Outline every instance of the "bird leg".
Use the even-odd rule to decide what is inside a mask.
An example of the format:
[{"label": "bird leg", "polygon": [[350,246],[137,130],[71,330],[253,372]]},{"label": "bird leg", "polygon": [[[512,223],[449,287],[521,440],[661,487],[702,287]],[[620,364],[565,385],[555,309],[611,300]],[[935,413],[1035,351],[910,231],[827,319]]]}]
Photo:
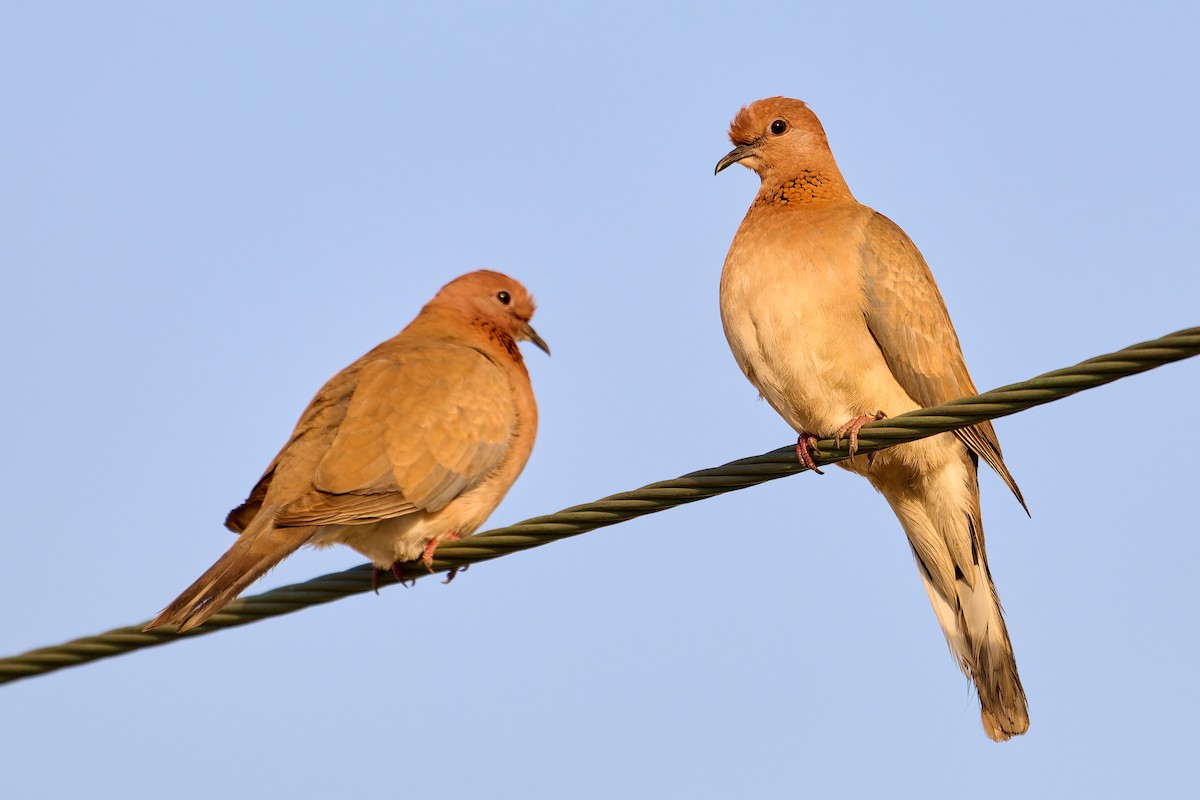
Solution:
[{"label": "bird leg", "polygon": [[[849,445],[848,450],[850,457],[854,457],[858,449],[858,434],[862,426],[868,422],[881,420],[886,418],[886,414],[880,410],[873,416],[867,415],[859,416],[848,421],[835,432],[834,437],[836,443],[840,448],[842,436],[849,432]],[[868,464],[873,460],[873,453],[868,456]]]},{"label": "bird leg", "polygon": [[[420,559],[428,571],[432,572],[433,557],[439,543],[438,539],[430,539]],[[389,569],[398,583],[408,588],[407,578],[403,570],[403,562],[396,560]],[[375,567],[372,572],[372,588],[377,595],[379,593],[380,579],[388,571]],[[443,583],[450,583],[459,571],[465,571],[467,566],[451,568],[447,578]],[[445,539],[457,540],[461,538],[456,534],[451,534]]]},{"label": "bird leg", "polygon": [[797,457],[799,461],[815,473],[822,475],[824,474],[817,466],[813,458],[814,455],[820,456],[816,443],[819,437],[809,433],[801,433],[798,438],[796,448]]},{"label": "bird leg", "polygon": [[[421,559],[429,572],[433,572],[433,559],[434,553],[438,546],[439,542],[437,539],[432,539],[428,542]],[[461,538],[456,534],[452,533],[444,538],[451,540],[458,540]]]},{"label": "bird leg", "polygon": [[[435,540],[430,540],[422,557],[427,569],[432,572],[432,565],[433,555],[439,543]],[[447,578],[441,583],[448,584],[456,577],[459,571],[466,571],[469,565],[465,565],[460,567],[453,567],[448,573]],[[453,540],[460,540],[459,536],[455,534],[450,534],[447,538]]]}]

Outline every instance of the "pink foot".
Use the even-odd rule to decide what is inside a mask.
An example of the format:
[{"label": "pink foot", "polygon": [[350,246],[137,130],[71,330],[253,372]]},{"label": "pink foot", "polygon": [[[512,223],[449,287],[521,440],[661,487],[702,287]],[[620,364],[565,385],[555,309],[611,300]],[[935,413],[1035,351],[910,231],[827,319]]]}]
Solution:
[{"label": "pink foot", "polygon": [[[422,560],[428,571],[433,572],[433,556],[439,543],[437,539],[431,539],[427,545],[422,556]],[[449,534],[445,539],[454,540],[458,540],[461,538],[456,534]]]},{"label": "pink foot", "polygon": [[878,410],[874,416],[861,416],[851,419],[837,430],[834,435],[835,441],[840,448],[842,436],[849,432],[849,443],[848,452],[852,458],[858,450],[858,434],[863,425],[869,422],[885,419],[887,414]]},{"label": "pink foot", "polygon": [[801,433],[798,438],[796,448],[797,457],[799,461],[815,473],[822,475],[824,474],[817,466],[813,458],[814,455],[820,455],[819,451],[816,445],[818,439],[815,435],[808,433]]}]

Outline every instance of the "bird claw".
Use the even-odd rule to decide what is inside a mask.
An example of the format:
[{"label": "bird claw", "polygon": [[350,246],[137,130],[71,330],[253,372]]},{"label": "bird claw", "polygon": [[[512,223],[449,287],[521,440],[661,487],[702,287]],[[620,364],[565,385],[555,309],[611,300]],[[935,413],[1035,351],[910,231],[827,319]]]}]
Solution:
[{"label": "bird claw", "polygon": [[[433,557],[439,543],[438,539],[431,539],[427,544],[420,559],[428,572],[433,573]],[[403,562],[396,560],[391,566],[390,570],[398,583],[409,589],[408,579],[404,572]],[[372,572],[371,582],[373,591],[379,595],[380,579],[388,570],[375,567]],[[460,571],[465,571],[469,565],[464,565],[459,567],[455,567],[450,570],[446,579],[441,583],[446,584],[451,582]],[[455,534],[451,534],[444,539],[457,540],[461,538]],[[415,584],[415,577],[412,583]]]},{"label": "bird claw", "polygon": [[820,454],[816,444],[818,437],[809,433],[801,433],[798,438],[796,448],[797,457],[799,461],[809,469],[820,475],[824,475],[823,471],[818,468],[813,457],[815,455],[819,456]]},{"label": "bird claw", "polygon": [[[849,443],[848,452],[850,457],[854,457],[858,449],[858,434],[863,425],[869,422],[881,420],[886,418],[886,414],[880,410],[874,415],[864,415],[853,418],[840,427],[834,434],[834,441],[840,449],[842,437],[849,432]],[[874,461],[874,453],[868,455],[868,467]]]},{"label": "bird claw", "polygon": [[441,583],[444,585],[451,583],[459,572],[463,572],[467,571],[470,565],[466,564],[459,567],[455,567],[450,570],[446,579]]},{"label": "bird claw", "polygon": [[[390,571],[393,575],[398,583],[406,588],[410,588],[405,575],[400,561],[395,561],[390,568]],[[372,571],[371,582],[374,593],[378,596],[380,585],[380,578],[389,571],[376,567]]]},{"label": "bird claw", "polygon": [[[433,557],[439,543],[438,539],[431,539],[428,543],[421,558],[427,570],[431,573],[433,572]],[[444,539],[453,540],[458,540],[461,538],[456,534],[451,533]]]},{"label": "bird claw", "polygon": [[[402,563],[397,561],[392,564],[391,571],[398,583],[406,588],[410,588],[410,584],[406,582],[406,577],[404,574]],[[413,579],[413,583],[415,584],[415,579]]]}]

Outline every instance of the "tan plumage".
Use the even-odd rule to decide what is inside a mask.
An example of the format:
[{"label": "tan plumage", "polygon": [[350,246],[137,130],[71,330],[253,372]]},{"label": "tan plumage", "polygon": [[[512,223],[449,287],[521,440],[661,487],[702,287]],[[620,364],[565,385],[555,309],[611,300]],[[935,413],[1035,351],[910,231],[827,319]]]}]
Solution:
[{"label": "tan plumage", "polygon": [[302,545],[346,544],[366,556],[380,569],[419,558],[442,540],[472,534],[496,507],[521,472],[531,452],[537,429],[537,408],[517,341],[530,341],[549,352],[529,323],[535,305],[522,284],[497,272],[476,271],[448,283],[401,333],[380,345],[336,375],[316,394],[289,439],[242,505],[230,512],[225,524],[241,537],[214,565],[146,627],[176,624],[181,632],[201,624],[273,566]]},{"label": "tan plumage", "polygon": [[[739,162],[758,172],[762,185],[730,247],[721,279],[721,314],[726,335],[739,367],[796,432],[830,437],[849,421],[883,412],[889,416],[976,393],[940,292],[921,254],[897,225],[854,199],[835,162],[819,120],[801,101],[774,97],[743,107],[731,125],[730,138],[737,147],[718,163],[717,171]],[[1024,506],[1019,489],[1004,464],[996,433],[989,422],[880,452],[872,462],[860,455],[841,465],[866,477],[887,499],[906,532],[929,597],[957,662],[978,687],[984,731],[998,742],[1028,729],[1027,704],[986,557],[977,480],[978,457],[993,467]]]}]

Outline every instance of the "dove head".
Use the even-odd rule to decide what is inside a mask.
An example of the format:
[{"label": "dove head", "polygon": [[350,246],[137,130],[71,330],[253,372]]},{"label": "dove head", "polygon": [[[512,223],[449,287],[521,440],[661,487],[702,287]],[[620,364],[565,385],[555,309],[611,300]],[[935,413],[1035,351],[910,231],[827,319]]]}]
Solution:
[{"label": "dove head", "polygon": [[802,101],[783,97],[773,97],[754,102],[742,108],[731,122],[729,136],[735,148],[717,163],[716,173],[735,163],[740,163],[756,172],[766,186],[794,184],[812,198],[850,196],[833,156],[823,128],[817,117]]},{"label": "dove head", "polygon": [[549,347],[529,324],[536,308],[533,298],[520,282],[503,274],[487,270],[479,270],[459,277],[444,286],[425,308],[429,312],[447,311],[466,316],[470,321],[469,326],[473,333],[499,345],[515,358],[521,360],[515,342],[528,341],[549,354]]}]

